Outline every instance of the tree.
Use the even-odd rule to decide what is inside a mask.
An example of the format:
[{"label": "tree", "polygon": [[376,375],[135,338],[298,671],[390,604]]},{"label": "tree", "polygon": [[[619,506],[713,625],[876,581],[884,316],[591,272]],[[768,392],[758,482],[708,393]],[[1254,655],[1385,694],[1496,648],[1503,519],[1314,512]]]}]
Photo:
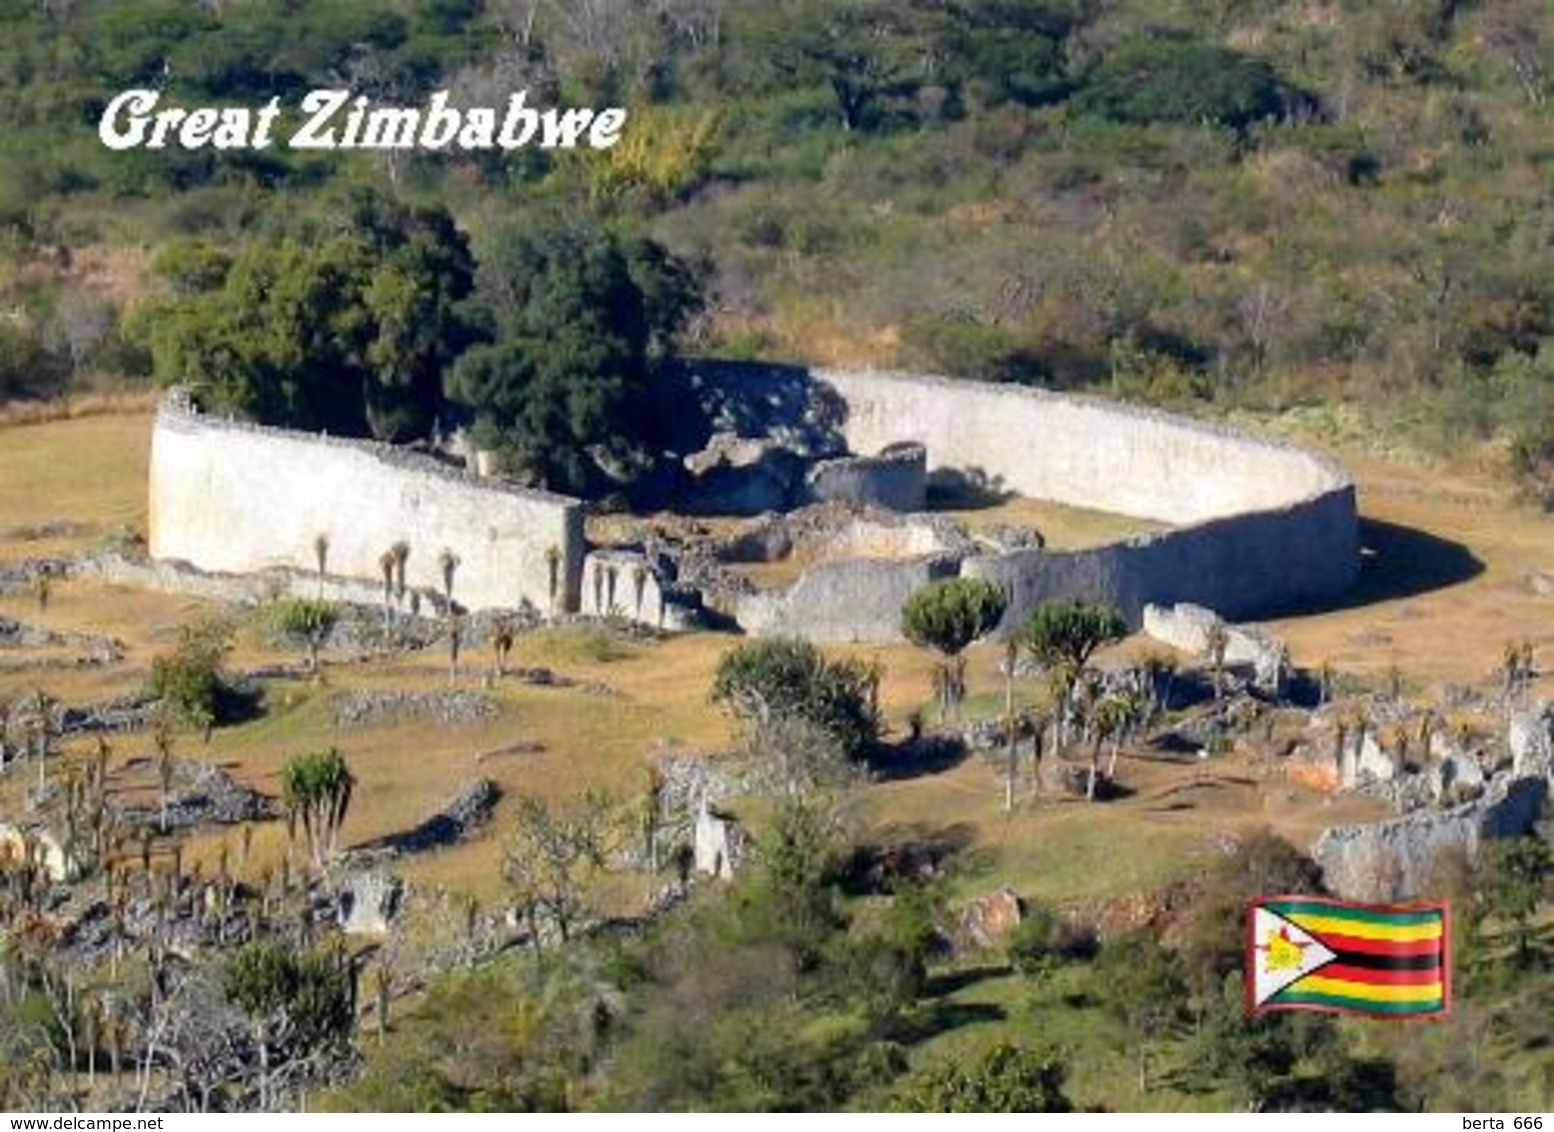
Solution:
[{"label": "tree", "polygon": [[1007,606],[1007,598],[999,587],[985,578],[957,577],[933,582],[913,593],[904,605],[902,613],[902,633],[915,645],[935,649],[943,658],[938,668],[939,706],[942,719],[958,707],[965,694],[965,661],[962,654],[969,645],[996,628]]},{"label": "tree", "polygon": [[448,614],[451,618],[454,612],[452,593],[455,575],[462,558],[446,546],[439,554],[438,559],[439,572],[442,579]]},{"label": "tree", "polygon": [[1151,1043],[1165,1036],[1182,1021],[1186,1011],[1188,992],[1181,961],[1175,953],[1164,948],[1152,934],[1141,931],[1120,938],[1103,948],[1100,957],[1100,985],[1105,988],[1107,1008],[1124,1022],[1136,1039],[1140,1091],[1149,1091],[1148,1056]]},{"label": "tree", "polygon": [[555,220],[497,232],[480,260],[474,303],[480,315],[483,341],[466,352],[448,374],[448,395],[473,413],[476,442],[498,452],[507,471],[531,483],[560,490],[583,491],[598,470],[588,451],[598,448],[628,456],[643,440],[651,415],[645,393],[650,367],[701,301],[698,279],[689,267],[649,240],[628,241],[574,220]]},{"label": "tree", "polygon": [[273,622],[280,634],[294,644],[300,644],[306,649],[309,671],[316,676],[320,670],[319,654],[323,643],[340,619],[340,609],[336,604],[325,600],[294,597],[281,600],[273,609]]},{"label": "tree", "polygon": [[551,802],[531,795],[517,798],[514,805],[514,826],[504,851],[504,874],[529,931],[530,942],[537,955],[543,943],[543,925],[553,925],[562,943],[570,940],[579,920],[588,912],[588,886],[605,865],[617,832],[617,808],[614,800],[600,791],[592,791],[566,802]]},{"label": "tree", "polygon": [[1060,722],[1069,709],[1073,689],[1085,673],[1091,656],[1102,645],[1126,635],[1127,627],[1120,614],[1112,607],[1066,599],[1041,602],[1030,614],[1018,633],[1020,641],[1038,663],[1052,672],[1055,680],[1057,714]]},{"label": "tree", "polygon": [[441,374],[469,340],[459,304],[469,294],[474,273],[466,242],[443,209],[409,209],[369,191],[350,192],[324,224],[246,245],[223,271],[219,257],[204,256],[200,273],[179,272],[174,283],[188,289],[142,313],[156,372],[162,382],[187,385],[203,407],[272,424],[403,441],[428,435],[442,402]]},{"label": "tree", "polygon": [[492,632],[491,640],[495,662],[496,673],[499,677],[505,675],[507,662],[513,649],[516,638],[515,628],[510,620],[503,618],[497,622]]},{"label": "tree", "polygon": [[1077,110],[1128,123],[1212,122],[1241,131],[1264,119],[1281,119],[1312,102],[1283,83],[1274,68],[1265,60],[1220,46],[1169,35],[1129,40],[1110,51],[1086,77],[1072,104]]},{"label": "tree", "polygon": [[297,952],[277,942],[261,941],[247,944],[232,957],[224,972],[223,987],[227,999],[247,1016],[249,1031],[259,1054],[258,1109],[266,1112],[272,1104],[273,1081],[283,1070],[305,1062],[324,1052],[344,1047],[355,1028],[353,978],[342,956],[313,952]]},{"label": "tree", "polygon": [[1532,922],[1544,897],[1552,864],[1549,844],[1537,835],[1489,841],[1483,848],[1481,898],[1489,914],[1512,925],[1518,963],[1524,966],[1530,963],[1532,956]]},{"label": "tree", "polygon": [[320,533],[313,539],[313,548],[318,581],[318,596],[322,600],[326,572],[327,560],[330,543],[327,534]]},{"label": "tree", "polygon": [[865,126],[879,101],[906,83],[914,71],[921,73],[932,16],[915,5],[872,0],[840,5],[774,5],[748,24],[745,35],[785,85],[824,85],[834,97],[841,127],[848,132]]},{"label": "tree", "polygon": [[739,645],[722,656],[715,674],[711,699],[756,732],[775,718],[792,717],[810,722],[831,737],[850,760],[861,759],[878,736],[879,724],[877,705],[878,669],[857,660],[829,660],[818,647],[797,638],[770,638]]},{"label": "tree", "polygon": [[287,813],[288,836],[294,838],[299,822],[307,839],[311,861],[315,869],[322,871],[326,854],[333,854],[352,799],[356,781],[339,749],[331,748],[296,756],[288,760],[282,771],[283,803]]},{"label": "tree", "polygon": [[982,1113],[1057,1113],[1073,1111],[1072,1103],[1062,1091],[1067,1069],[1054,1054],[1000,1042],[977,1057],[965,1062],[946,1062],[912,1076],[897,1090],[890,1107],[899,1112]]},{"label": "tree", "polygon": [[233,628],[228,620],[212,618],[181,628],[179,645],[170,654],[153,658],[148,687],[149,694],[163,702],[164,707],[181,722],[202,731],[207,739],[213,726],[222,721],[232,695],[223,670],[223,657],[230,650]]}]

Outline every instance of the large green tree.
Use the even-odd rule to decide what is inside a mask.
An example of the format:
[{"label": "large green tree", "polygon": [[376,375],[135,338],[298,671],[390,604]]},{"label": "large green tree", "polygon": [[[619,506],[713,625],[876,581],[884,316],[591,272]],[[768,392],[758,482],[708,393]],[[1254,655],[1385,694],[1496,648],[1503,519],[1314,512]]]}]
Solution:
[{"label": "large green tree", "polygon": [[693,270],[651,241],[622,239],[576,219],[557,218],[498,232],[481,254],[474,303],[485,341],[469,350],[448,375],[448,394],[473,414],[476,441],[501,453],[506,472],[547,488],[578,491],[587,488],[595,466],[589,451],[597,446],[620,453],[630,450],[645,424],[644,388],[652,361],[662,353],[701,299]]},{"label": "large green tree", "polygon": [[381,195],[366,191],[349,194],[327,217],[279,238],[254,241],[230,259],[210,249],[179,247],[162,257],[158,266],[176,294],[145,312],[143,321],[159,379],[187,386],[204,408],[269,423],[401,442],[429,434],[441,406],[441,374],[468,341],[459,304],[470,292],[474,270],[468,247],[445,210],[406,208]]}]

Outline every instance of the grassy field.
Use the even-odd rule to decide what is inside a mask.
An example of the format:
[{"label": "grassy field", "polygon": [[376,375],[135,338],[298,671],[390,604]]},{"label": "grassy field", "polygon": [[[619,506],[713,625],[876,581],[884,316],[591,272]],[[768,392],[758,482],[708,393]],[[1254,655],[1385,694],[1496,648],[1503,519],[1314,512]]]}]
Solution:
[{"label": "grassy field", "polygon": [[[645,758],[656,749],[713,752],[730,741],[729,724],[705,700],[712,670],[734,637],[700,633],[657,642],[621,641],[594,629],[543,631],[521,639],[512,663],[549,666],[572,683],[558,688],[495,681],[501,714],[475,726],[452,728],[416,723],[338,729],[328,702],[333,695],[369,688],[442,689],[449,683],[442,647],[388,660],[328,665],[324,682],[273,683],[258,720],[217,731],[207,747],[193,735],[179,738],[178,753],[213,760],[262,790],[275,792],[281,767],[292,754],[332,744],[344,750],[362,782],[343,839],[357,844],[411,827],[477,775],[492,778],[507,791],[557,796],[594,784],[632,795],[645,785]],[[1526,570],[1554,563],[1554,523],[1505,499],[1484,480],[1373,460],[1355,461],[1373,555],[1358,593],[1341,607],[1275,623],[1303,665],[1330,660],[1344,670],[1376,677],[1398,664],[1414,683],[1477,680],[1493,670],[1507,640],[1528,635],[1546,645],[1554,636],[1549,603],[1520,584]],[[1366,813],[1365,803],[1328,801],[1262,778],[1259,768],[1227,758],[1202,775],[1197,768],[1124,758],[1123,777],[1135,793],[1104,808],[1042,800],[1003,814],[999,767],[975,757],[947,769],[876,785],[865,792],[861,815],[882,833],[932,833],[965,844],[964,889],[1004,882],[1037,899],[1096,900],[1160,884],[1209,851],[1222,834],[1267,823],[1305,844],[1326,824]],[[0,541],[0,559],[89,547],[114,525],[143,523],[149,416],[139,412],[0,428],[0,530],[67,520],[82,530],[60,541]],[[20,672],[0,668],[0,699],[42,688],[62,700],[90,703],[142,689],[153,657],[175,643],[179,626],[211,611],[202,601],[80,581],[57,586],[45,613],[25,594],[0,599],[0,615],[115,637],[126,646],[123,664]],[[487,836],[406,863],[411,878],[493,899],[500,895],[501,808]],[[883,665],[882,703],[896,732],[929,698],[931,659],[910,647],[859,647],[843,650]],[[998,650],[981,646],[971,652],[971,702],[996,702]],[[230,661],[236,668],[288,659],[245,630]],[[468,655],[457,683],[475,689],[488,683],[488,656]],[[148,735],[115,740],[116,761],[149,756]],[[258,860],[280,852],[281,832],[274,826],[255,837]],[[479,757],[522,740],[537,746],[533,753]],[[195,848],[213,854],[220,838],[209,834]]]}]

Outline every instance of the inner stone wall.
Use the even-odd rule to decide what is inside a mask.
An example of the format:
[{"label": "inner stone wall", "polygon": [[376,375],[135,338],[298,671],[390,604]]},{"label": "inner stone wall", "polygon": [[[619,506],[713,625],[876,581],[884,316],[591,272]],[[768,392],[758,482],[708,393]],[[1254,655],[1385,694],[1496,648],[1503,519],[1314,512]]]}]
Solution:
[{"label": "inner stone wall", "polygon": [[1034,498],[1181,525],[1243,512],[1288,506],[1291,502],[1347,486],[1350,481],[1334,463],[1294,446],[1264,440],[1220,426],[1108,400],[1013,386],[889,372],[814,370],[813,379],[835,391],[847,407],[841,429],[851,450],[870,453],[896,441],[917,441],[927,448],[929,470],[948,468],[984,476],[991,487]]},{"label": "inner stone wall", "polygon": [[738,619],[750,632],[799,634],[816,640],[869,641],[899,639],[900,590],[947,572],[991,578],[1011,595],[1005,625],[1015,624],[1038,602],[1065,597],[1113,604],[1137,627],[1145,605],[1194,602],[1236,619],[1257,618],[1332,599],[1353,584],[1359,572],[1359,531],[1353,483],[1333,461],[1291,445],[1256,438],[1225,427],[1100,399],[1004,385],[893,373],[691,362],[679,379],[716,407],[721,418],[756,427],[824,429],[835,431],[852,451],[873,451],[903,440],[924,445],[929,472],[945,471],[990,489],[1170,523],[1172,529],[1089,549],[962,553],[947,565],[942,555],[889,563],[867,556],[825,562],[781,593],[763,594]]},{"label": "inner stone wall", "polygon": [[556,550],[557,596],[561,612],[577,609],[584,551],[582,506],[574,499],[474,477],[431,458],[373,442],[332,438],[252,425],[198,414],[175,393],[162,402],[153,431],[150,477],[149,550],[154,558],[185,561],[203,570],[245,573],[277,566],[315,570],[314,540],[321,534],[328,539],[327,574],[379,582],[381,555],[399,540],[409,544],[405,582],[412,589],[442,592],[441,551],[449,549],[460,559],[454,575],[453,600],[467,608],[515,608],[526,602],[545,612],[550,605],[550,549]]}]

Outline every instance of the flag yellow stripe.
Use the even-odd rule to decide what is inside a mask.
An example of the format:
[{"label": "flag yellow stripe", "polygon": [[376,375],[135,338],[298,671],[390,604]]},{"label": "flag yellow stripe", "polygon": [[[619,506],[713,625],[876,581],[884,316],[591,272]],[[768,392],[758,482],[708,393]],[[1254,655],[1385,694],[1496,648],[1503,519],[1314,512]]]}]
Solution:
[{"label": "flag yellow stripe", "polygon": [[1296,992],[1326,994],[1344,996],[1349,998],[1398,1003],[1433,1002],[1442,998],[1443,988],[1440,983],[1413,985],[1393,985],[1364,983],[1326,978],[1317,973],[1295,981],[1289,989]]},{"label": "flag yellow stripe", "polygon": [[1297,913],[1286,917],[1293,923],[1319,937],[1324,933],[1334,933],[1359,938],[1403,942],[1411,942],[1441,938],[1442,932],[1441,923],[1391,925],[1302,913]]}]

